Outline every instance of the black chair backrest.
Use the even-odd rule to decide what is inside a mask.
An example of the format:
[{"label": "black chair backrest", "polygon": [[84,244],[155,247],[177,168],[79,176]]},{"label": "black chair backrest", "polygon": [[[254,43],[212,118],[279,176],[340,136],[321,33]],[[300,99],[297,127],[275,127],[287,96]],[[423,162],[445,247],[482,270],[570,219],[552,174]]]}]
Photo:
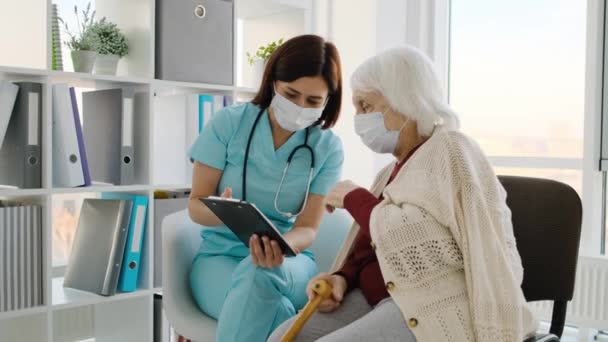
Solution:
[{"label": "black chair backrest", "polygon": [[[524,276],[522,288],[527,301],[552,300],[564,307],[554,306],[552,332],[560,336],[565,316],[566,302],[571,300],[573,296],[582,218],[582,207],[580,197],[570,186],[556,181],[536,178],[509,176],[498,176],[507,193],[507,204],[511,210],[514,233],[524,269]],[[556,323],[562,327],[553,327]]]}]

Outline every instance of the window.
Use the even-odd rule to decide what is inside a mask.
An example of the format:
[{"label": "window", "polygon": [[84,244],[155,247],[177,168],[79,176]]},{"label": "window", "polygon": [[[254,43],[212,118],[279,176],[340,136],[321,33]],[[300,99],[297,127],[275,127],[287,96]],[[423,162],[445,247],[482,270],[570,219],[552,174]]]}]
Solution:
[{"label": "window", "polygon": [[608,160],[608,72],[606,71],[608,67],[608,27],[605,26],[608,19],[608,1],[604,1],[603,20],[599,21],[603,24],[603,36],[604,40],[603,51],[603,63],[602,67],[603,73],[602,87],[603,103],[601,117],[601,126],[600,164],[600,168],[603,172],[603,197],[602,224],[603,228],[602,235],[602,247],[601,245],[602,254],[606,254],[606,248],[608,244]]},{"label": "window", "polygon": [[608,65],[608,28],[606,25],[608,18],[608,2],[604,0],[604,11],[603,19],[604,29],[603,33],[604,37],[603,66],[604,73],[603,74],[603,84],[602,90],[603,94],[603,103],[601,117],[601,148],[600,146],[601,154],[601,170],[606,172],[608,169],[608,72],[606,72]]},{"label": "window", "polygon": [[556,180],[568,184],[581,195],[582,192],[582,170],[547,168],[538,169],[540,168],[504,167],[495,167],[495,172],[500,175],[515,175],[527,177],[536,177]]},{"label": "window", "polygon": [[601,253],[605,255],[606,254],[606,250],[608,243],[608,219],[607,221],[608,213],[608,182],[607,184],[608,178],[606,172],[604,172],[603,177],[603,192],[602,197],[603,203],[601,223],[602,228],[601,237]]},{"label": "window", "polygon": [[463,131],[476,139],[487,154],[491,156],[498,173],[505,173],[550,178],[565,182],[581,193],[584,121],[586,26],[586,1],[556,0],[540,0],[536,1],[516,0],[508,1],[456,0],[451,2],[449,95],[452,106],[460,114]]},{"label": "window", "polygon": [[608,65],[608,28],[605,24],[608,15],[607,0],[590,1],[546,0],[533,1],[517,0],[505,2],[474,0],[451,0],[449,26],[449,95],[452,106],[460,115],[463,131],[478,141],[491,160],[497,173],[555,179],[573,187],[584,201],[584,215],[581,247],[585,254],[595,255],[600,250],[603,255],[608,244],[608,125],[608,74],[605,70]]}]

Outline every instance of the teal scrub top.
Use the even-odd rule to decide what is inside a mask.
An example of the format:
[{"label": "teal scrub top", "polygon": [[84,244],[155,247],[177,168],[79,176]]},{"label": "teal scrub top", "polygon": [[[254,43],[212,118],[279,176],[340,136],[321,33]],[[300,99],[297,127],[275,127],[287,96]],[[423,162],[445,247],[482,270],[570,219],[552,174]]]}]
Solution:
[{"label": "teal scrub top", "polygon": [[[251,103],[226,108],[214,114],[190,149],[189,154],[192,159],[206,165],[223,171],[217,190],[219,195],[228,187],[232,188],[234,198],[242,198],[242,174],[246,146],[252,127],[261,108]],[[288,219],[279,213],[274,206],[275,195],[290,153],[305,141],[305,130],[296,131],[280,148],[275,150],[268,113],[264,111],[253,135],[250,149],[247,170],[247,201],[256,205],[284,235],[292,228],[295,218]],[[308,145],[313,149],[315,157],[315,167],[309,193],[325,196],[340,179],[344,155],[341,140],[330,129],[324,130],[316,126],[309,129]],[[295,154],[284,181],[278,200],[278,208],[283,212],[298,213],[304,199],[310,168],[311,157],[307,149],[301,148]],[[203,239],[199,253],[210,255],[227,255],[244,257],[249,254],[249,249],[225,225],[215,227],[203,227],[201,234]]]}]

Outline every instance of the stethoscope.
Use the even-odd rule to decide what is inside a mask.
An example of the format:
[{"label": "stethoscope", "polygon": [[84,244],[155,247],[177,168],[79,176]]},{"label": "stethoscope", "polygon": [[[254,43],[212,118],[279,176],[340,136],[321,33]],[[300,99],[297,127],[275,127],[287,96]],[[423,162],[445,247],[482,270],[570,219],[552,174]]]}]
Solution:
[{"label": "stethoscope", "polygon": [[[275,210],[283,216],[289,218],[300,215],[304,210],[306,206],[313,174],[315,165],[314,152],[312,148],[308,144],[309,128],[306,128],[305,133],[305,143],[294,148],[287,159],[287,163],[283,171],[281,179],[275,194],[274,203]],[[311,156],[310,168],[306,191],[303,203],[298,213],[294,214],[287,212],[282,212],[278,206],[278,199],[287,173],[293,157],[298,150],[303,148],[308,150]],[[243,167],[242,188],[242,200],[246,202],[246,194],[247,190],[246,185],[247,171],[247,167],[250,147],[254,133],[260,119],[266,109],[261,109],[258,114],[255,120],[249,136],[246,148]]]}]

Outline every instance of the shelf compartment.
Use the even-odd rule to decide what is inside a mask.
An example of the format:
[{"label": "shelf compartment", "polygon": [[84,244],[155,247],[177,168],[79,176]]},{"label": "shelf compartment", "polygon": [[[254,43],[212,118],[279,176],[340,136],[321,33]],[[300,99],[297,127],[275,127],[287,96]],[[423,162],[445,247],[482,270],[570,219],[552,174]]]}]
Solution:
[{"label": "shelf compartment", "polygon": [[84,291],[63,287],[63,277],[58,277],[52,279],[52,304],[53,310],[57,310],[78,307],[95,304],[104,303],[110,303],[123,301],[127,299],[149,296],[153,293],[151,289],[139,289],[133,292],[123,293],[117,292],[115,295],[107,297]]},{"label": "shelf compartment", "polygon": [[[82,298],[89,300],[90,296],[104,298],[91,293],[63,288],[63,277],[69,265],[73,242],[77,233],[78,225],[83,204],[86,199],[95,198],[102,198],[103,193],[117,192],[105,190],[97,193],[78,193],[56,194],[51,196],[52,209],[51,213],[52,231],[51,241],[52,247],[52,268],[53,272],[52,289],[52,303],[58,305],[69,304]],[[149,201],[147,210],[146,225],[143,234],[142,246],[136,292],[151,288],[150,264],[151,252],[148,246],[150,238],[151,221],[150,214],[152,203],[150,203],[150,190],[128,191],[129,194],[147,197]],[[125,251],[131,247],[125,245]]]},{"label": "shelf compartment", "polygon": [[234,88],[233,86],[216,84],[198,83],[155,79],[153,79],[151,83],[155,91],[160,94],[175,93],[176,91],[185,92],[198,92],[213,93],[221,95],[230,95]]},{"label": "shelf compartment", "polygon": [[124,76],[102,75],[86,73],[59,71],[47,71],[46,75],[52,83],[67,83],[73,86],[87,88],[103,88],[124,87],[142,85],[150,85],[150,79],[135,77]]},{"label": "shelf compartment", "polygon": [[0,341],[38,342],[43,341],[48,341],[49,339],[47,335],[47,317],[46,309],[43,311],[27,311],[27,313],[31,315],[25,316],[15,317],[4,319],[0,319]]},{"label": "shelf compartment", "polygon": [[[152,15],[153,11],[154,1],[144,0],[135,0],[126,2],[119,0],[92,1],[91,12],[96,11],[96,21],[104,17],[110,22],[115,23],[126,37],[129,45],[129,53],[119,61],[117,75],[132,77],[151,77],[153,69],[153,50],[154,32]],[[57,7],[58,16],[67,22],[71,31],[77,31],[78,22],[73,10],[74,1],[64,0],[57,0],[53,2]],[[70,49],[64,44],[69,38],[60,24],[60,33],[62,42],[61,47],[63,70],[68,71],[74,71]],[[79,18],[83,18],[81,13],[85,8],[88,1],[77,1],[78,6]],[[49,41],[49,54],[51,54]],[[49,14],[49,21],[52,16]]]},{"label": "shelf compartment", "polygon": [[189,184],[192,179],[192,164],[188,155],[188,151],[195,142],[200,133],[218,111],[233,103],[232,93],[227,96],[220,93],[180,91],[165,95],[155,93],[152,99],[152,138],[151,142],[153,159],[152,164],[152,184]]},{"label": "shelf compartment", "polygon": [[3,80],[13,82],[35,82],[42,83],[46,80],[48,71],[44,69],[40,69],[26,68],[16,67],[0,66],[0,80]]},{"label": "shelf compartment", "polygon": [[151,341],[153,330],[150,325],[150,315],[152,311],[152,294],[145,296],[125,298],[118,302],[107,302],[93,303],[77,307],[64,307],[53,311],[53,342],[87,341],[104,342],[114,342]]},{"label": "shelf compartment", "polygon": [[31,316],[38,314],[42,314],[47,312],[48,308],[44,306],[31,307],[31,308],[9,311],[5,312],[0,312],[0,321],[22,317]]},{"label": "shelf compartment", "polygon": [[[141,185],[127,185],[121,186],[107,185],[109,186],[102,185],[86,187],[64,188],[54,188],[49,191],[54,195],[65,194],[78,194],[91,193],[114,192],[137,192],[146,191],[152,188],[150,185],[139,184]],[[0,190],[0,196],[2,193]]]},{"label": "shelf compartment", "polygon": [[0,188],[0,199],[6,198],[19,197],[32,197],[43,196],[49,193],[49,189],[24,189]]},{"label": "shelf compartment", "polygon": [[39,68],[43,69],[47,67],[47,26],[47,2],[38,0],[23,0],[21,1],[3,1],[0,13],[0,41],[3,47],[0,57],[0,65],[7,65],[19,67]]},{"label": "shelf compartment", "polygon": [[[149,180],[149,160],[150,156],[149,141],[150,137],[149,124],[150,113],[149,85],[135,85],[131,86],[111,83],[95,83],[96,88],[88,88],[74,87],[73,84],[63,83],[73,88],[79,115],[84,143],[90,174],[93,182],[102,182],[121,183],[120,174],[123,164],[121,145],[122,125],[123,116],[121,110],[130,101],[132,110],[130,118],[132,155],[131,164],[133,174],[132,178],[123,184],[112,184],[116,186],[148,184]],[[53,134],[62,134],[68,139],[66,144],[70,144],[73,138],[64,134],[77,134],[75,130],[71,127],[74,123],[74,119],[64,115],[71,116],[72,105],[65,103],[65,93],[61,92],[57,98],[53,95],[52,101],[58,100],[66,112],[58,113],[65,119],[56,121],[65,123],[63,126],[59,125],[53,127],[52,142],[57,144],[62,141]],[[79,185],[83,182],[66,182],[58,183],[57,179],[53,179],[53,185],[57,188],[69,187],[71,185]],[[53,163],[60,163],[60,158],[68,158],[67,155],[61,156],[53,155]],[[74,167],[73,163],[69,164],[66,168]],[[59,149],[53,148],[54,153]],[[58,192],[67,192],[62,189]]]}]

